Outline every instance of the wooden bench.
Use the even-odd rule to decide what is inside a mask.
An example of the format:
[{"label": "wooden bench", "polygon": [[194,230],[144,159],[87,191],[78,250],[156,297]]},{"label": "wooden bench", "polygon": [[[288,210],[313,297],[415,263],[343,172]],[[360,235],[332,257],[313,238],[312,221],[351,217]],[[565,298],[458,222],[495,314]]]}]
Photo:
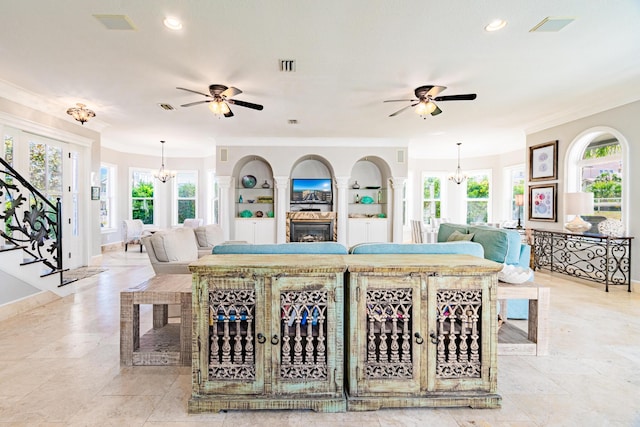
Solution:
[{"label": "wooden bench", "polygon": [[[192,278],[190,274],[166,274],[156,276],[135,287],[124,290],[120,295],[120,363],[127,366],[138,365],[190,365],[192,348],[192,310],[191,306]],[[140,304],[153,304],[153,327],[141,337],[140,332]],[[168,305],[180,305],[180,324],[168,322]]]},{"label": "wooden bench", "polygon": [[[541,286],[531,282],[520,284],[499,283],[497,296],[500,303],[500,312],[505,322],[500,328],[498,334],[498,355],[534,355],[541,356],[549,354],[549,324],[550,288]],[[507,319],[508,299],[529,299],[528,328],[527,332],[513,325],[513,321]]]}]

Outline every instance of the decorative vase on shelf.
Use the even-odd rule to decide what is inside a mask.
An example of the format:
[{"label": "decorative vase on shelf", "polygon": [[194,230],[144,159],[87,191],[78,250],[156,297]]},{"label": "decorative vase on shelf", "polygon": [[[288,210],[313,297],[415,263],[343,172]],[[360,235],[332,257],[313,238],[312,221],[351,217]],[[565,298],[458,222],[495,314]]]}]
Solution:
[{"label": "decorative vase on shelf", "polygon": [[239,197],[239,198],[238,202],[241,203],[243,203],[243,198],[241,194]]},{"label": "decorative vase on shelf", "polygon": [[266,189],[270,188],[270,186],[268,182],[267,181],[266,179],[262,185],[262,188]]},{"label": "decorative vase on shelf", "polygon": [[360,186],[356,180],[352,187],[354,189],[359,189],[360,187]]}]

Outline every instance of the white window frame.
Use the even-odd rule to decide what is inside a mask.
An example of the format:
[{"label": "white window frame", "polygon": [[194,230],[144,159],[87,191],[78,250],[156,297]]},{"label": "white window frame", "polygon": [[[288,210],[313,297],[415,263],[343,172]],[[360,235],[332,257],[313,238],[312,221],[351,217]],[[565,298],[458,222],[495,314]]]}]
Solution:
[{"label": "white window frame", "polygon": [[[421,175],[420,188],[420,218],[426,225],[430,222],[425,218],[424,207],[424,203],[428,201],[440,202],[440,217],[434,216],[434,218],[446,218],[445,211],[446,195],[446,191],[448,184],[448,179],[446,174],[442,172],[423,171]],[[426,178],[436,178],[440,180],[440,197],[438,198],[425,199],[424,194],[424,184]]]},{"label": "white window frame", "polygon": [[[464,218],[466,223],[468,215],[468,203],[471,201],[476,202],[483,201],[487,201],[487,219],[486,223],[492,223],[492,198],[493,190],[492,169],[479,169],[466,172],[467,179],[464,183],[465,186],[464,191]],[[474,198],[472,199],[468,198],[468,185],[470,178],[475,177],[482,175],[486,175],[489,183],[489,198]]]},{"label": "white window frame", "polygon": [[[179,221],[178,214],[179,216],[179,202],[185,200],[194,200],[194,217],[198,219],[198,193],[199,189],[198,172],[197,170],[180,170],[176,172],[176,176],[172,180],[173,184],[174,202],[172,205],[172,222],[174,226],[183,225]],[[195,193],[193,197],[180,197],[178,188],[180,181],[180,176],[193,175],[195,176],[194,182],[195,188]]]},{"label": "white window frame", "polygon": [[[109,232],[113,232],[116,228],[117,195],[116,192],[117,187],[116,183],[117,175],[117,166],[109,163],[101,163],[99,175],[98,177],[100,189],[100,219],[101,232],[105,233]],[[107,226],[102,227],[102,208],[104,202],[107,208]],[[106,168],[106,178],[104,184],[102,180],[102,170]]]},{"label": "white window frame", "polygon": [[527,181],[525,163],[515,165],[503,168],[504,177],[502,190],[504,195],[500,204],[501,209],[505,214],[501,216],[507,220],[505,221],[512,222],[517,221],[517,216],[512,207],[515,206],[514,187],[514,175],[522,172],[524,204],[521,208],[521,224],[524,225],[525,221],[525,210],[527,203]]},{"label": "white window frame", "polygon": [[153,185],[154,189],[154,195],[152,199],[153,203],[153,219],[151,224],[145,224],[145,227],[154,226],[157,224],[158,212],[159,205],[158,204],[158,187],[156,181],[157,181],[154,177],[154,170],[146,168],[133,167],[129,169],[129,186],[127,200],[128,198],[128,218],[133,220],[133,201],[132,192],[134,181],[134,174],[137,172],[141,173],[148,174],[150,181]]}]

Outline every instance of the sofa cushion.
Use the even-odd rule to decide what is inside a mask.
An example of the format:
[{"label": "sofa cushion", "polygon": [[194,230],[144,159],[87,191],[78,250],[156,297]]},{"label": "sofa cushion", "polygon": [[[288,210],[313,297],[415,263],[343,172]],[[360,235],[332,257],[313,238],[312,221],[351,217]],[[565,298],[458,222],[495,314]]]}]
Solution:
[{"label": "sofa cushion", "polygon": [[198,259],[198,253],[197,244],[194,232],[192,228],[180,228],[164,232],[158,232],[149,238],[157,259],[161,262],[184,261],[194,261]]},{"label": "sofa cushion", "polygon": [[443,223],[439,226],[437,240],[439,242],[447,242],[450,235],[455,231],[465,234],[469,233],[468,232],[468,226],[464,225],[448,223]]},{"label": "sofa cushion", "polygon": [[498,229],[494,227],[486,226],[471,226],[467,229],[475,234],[472,241],[479,243],[483,246],[486,259],[489,259],[497,262],[509,264],[518,264],[520,260],[521,238],[518,232],[512,230]]},{"label": "sofa cushion", "polygon": [[315,242],[303,243],[293,242],[295,243],[271,244],[223,244],[214,246],[212,253],[215,254],[347,254],[346,248],[341,244],[334,242]]},{"label": "sofa cushion", "polygon": [[216,245],[221,243],[224,241],[223,230],[219,225],[215,224],[208,224],[210,225],[201,226],[194,228],[194,232],[197,240],[198,247],[203,248],[211,248]]},{"label": "sofa cushion", "polygon": [[350,254],[465,254],[484,258],[484,254],[482,246],[477,243],[466,241],[458,241],[454,242],[431,243],[415,244],[385,243],[364,243],[353,246],[350,250]]},{"label": "sofa cushion", "polygon": [[473,233],[468,233],[466,234],[458,232],[457,230],[452,233],[448,237],[447,241],[451,242],[452,241],[471,241],[473,238],[475,234]]}]

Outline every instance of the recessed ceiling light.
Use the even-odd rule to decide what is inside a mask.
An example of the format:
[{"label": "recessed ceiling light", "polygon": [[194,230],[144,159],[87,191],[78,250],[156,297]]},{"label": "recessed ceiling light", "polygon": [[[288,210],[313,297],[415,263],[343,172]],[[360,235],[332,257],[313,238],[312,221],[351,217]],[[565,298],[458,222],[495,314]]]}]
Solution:
[{"label": "recessed ceiling light", "polygon": [[180,20],[176,18],[172,17],[166,17],[163,22],[166,27],[172,30],[178,30],[182,29],[182,24]]},{"label": "recessed ceiling light", "polygon": [[507,25],[507,21],[505,20],[500,19],[496,19],[484,27],[485,31],[490,32],[498,31],[499,30],[503,28]]}]

